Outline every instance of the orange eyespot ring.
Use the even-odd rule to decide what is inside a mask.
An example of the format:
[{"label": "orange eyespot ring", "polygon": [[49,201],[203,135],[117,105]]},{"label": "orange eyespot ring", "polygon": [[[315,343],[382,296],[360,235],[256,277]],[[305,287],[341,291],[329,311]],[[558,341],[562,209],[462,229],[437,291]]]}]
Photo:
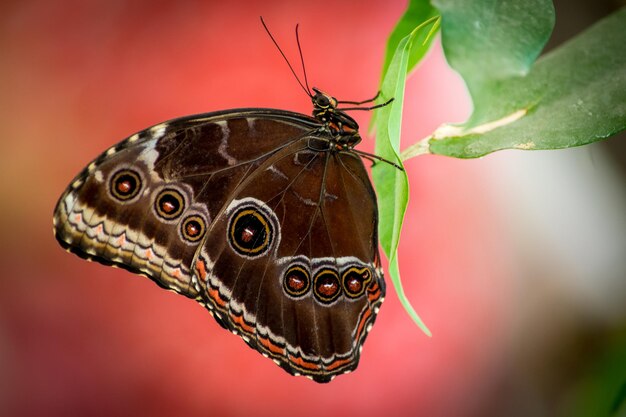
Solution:
[{"label": "orange eyespot ring", "polygon": [[174,189],[168,188],[161,191],[155,199],[155,210],[158,216],[166,220],[171,220],[175,219],[181,215],[184,209],[185,204],[184,199],[181,193]]},{"label": "orange eyespot ring", "polygon": [[190,215],[183,220],[181,224],[181,233],[184,238],[191,243],[195,243],[201,240],[205,233],[206,229],[206,224],[204,220],[201,216],[197,215]]},{"label": "orange eyespot ring", "polygon": [[311,284],[309,273],[303,266],[297,264],[290,267],[285,273],[283,279],[283,287],[288,294],[293,297],[302,297],[309,291]]},{"label": "orange eyespot ring", "polygon": [[132,199],[138,195],[141,189],[142,185],[141,177],[135,170],[125,169],[115,173],[111,178],[109,186],[111,195],[115,198],[121,201],[127,201]]},{"label": "orange eyespot ring", "polygon": [[254,207],[245,207],[238,210],[232,217],[229,229],[229,235],[232,246],[239,254],[250,256],[258,256],[262,255],[268,250],[273,237],[273,231],[269,221],[263,213]]},{"label": "orange eyespot ring", "polygon": [[367,267],[359,268],[352,266],[343,273],[342,280],[343,288],[346,294],[350,298],[356,298],[360,296],[364,293],[368,283],[371,279],[372,276],[370,271]]},{"label": "orange eyespot ring", "polygon": [[338,274],[333,270],[325,268],[319,271],[318,271],[314,278],[314,282],[313,287],[316,298],[321,302],[325,304],[330,304],[339,297],[342,289]]}]

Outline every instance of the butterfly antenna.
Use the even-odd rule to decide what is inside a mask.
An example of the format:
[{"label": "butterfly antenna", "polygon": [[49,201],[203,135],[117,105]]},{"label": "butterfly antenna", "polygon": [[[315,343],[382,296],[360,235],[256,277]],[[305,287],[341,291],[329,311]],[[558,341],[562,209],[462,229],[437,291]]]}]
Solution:
[{"label": "butterfly antenna", "polygon": [[295,71],[286,56],[273,36],[269,30],[261,15],[260,19],[265,30],[277,48],[287,64],[297,81],[308,96],[312,97],[310,92],[303,84],[297,75]]},{"label": "butterfly antenna", "polygon": [[295,30],[297,44],[303,71],[304,79],[307,91],[309,94],[309,96],[311,96],[306,70],[305,63],[301,46],[300,41],[298,27],[299,29],[299,25],[297,23]]}]

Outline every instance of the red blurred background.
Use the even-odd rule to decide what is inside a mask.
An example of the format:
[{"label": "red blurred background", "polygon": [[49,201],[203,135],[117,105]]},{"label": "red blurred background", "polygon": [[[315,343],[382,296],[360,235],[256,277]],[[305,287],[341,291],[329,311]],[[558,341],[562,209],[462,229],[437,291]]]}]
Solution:
[{"label": "red blurred background", "polygon": [[[52,211],[57,198],[81,167],[107,147],[140,129],[177,116],[238,107],[273,107],[309,113],[312,107],[262,28],[258,17],[262,15],[288,55],[297,65],[294,26],[299,23],[310,83],[348,101],[370,97],[377,89],[386,39],[405,7],[404,2],[281,2],[69,1],[54,2],[31,0],[0,5],[0,107],[1,241],[0,312],[0,414],[9,416],[138,415],[258,415],[375,415],[414,416],[547,415],[566,406],[550,397],[575,392],[562,386],[569,362],[554,364],[550,357],[565,355],[575,363],[581,351],[577,341],[607,329],[624,328],[624,309],[612,301],[612,313],[588,315],[570,291],[563,297],[561,285],[568,282],[570,265],[542,251],[543,236],[531,234],[540,223],[527,223],[518,200],[547,180],[542,176],[529,185],[514,182],[525,176],[522,153],[506,153],[477,162],[430,156],[417,158],[406,164],[413,190],[399,255],[406,293],[434,335],[431,339],[422,334],[400,306],[392,288],[364,348],[359,369],[326,385],[290,376],[218,326],[202,307],[127,272],[86,262],[61,250],[51,234]],[[461,79],[448,69],[437,45],[409,81],[403,135],[406,145],[431,133],[441,122],[461,122],[471,110]],[[625,295],[619,279],[597,295],[600,304]],[[370,114],[356,113],[365,137]],[[596,166],[604,166],[602,150],[592,151]],[[374,140],[367,138],[361,148],[372,152]],[[541,201],[549,207],[554,193],[546,193]],[[623,264],[616,263],[617,276],[624,278]],[[536,239],[520,239],[519,228]],[[615,224],[626,225],[618,209]],[[579,331],[580,320],[594,323]]]}]

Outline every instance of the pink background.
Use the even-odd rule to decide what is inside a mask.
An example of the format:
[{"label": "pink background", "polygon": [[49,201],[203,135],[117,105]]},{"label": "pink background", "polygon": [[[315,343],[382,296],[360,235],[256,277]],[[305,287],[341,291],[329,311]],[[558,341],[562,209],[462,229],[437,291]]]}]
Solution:
[{"label": "pink background", "polygon": [[[290,376],[218,326],[202,307],[183,297],[164,291],[145,278],[82,260],[61,250],[51,234],[53,204],[75,174],[102,150],[138,130],[177,116],[238,107],[273,107],[309,113],[312,107],[261,27],[258,17],[262,15],[289,57],[297,64],[293,28],[299,22],[310,83],[348,101],[371,97],[377,88],[386,39],[405,7],[404,2],[359,1],[330,3],[306,2],[208,2],[142,1],[133,3],[105,1],[28,1],[0,6],[0,85],[2,233],[0,291],[0,414],[31,416],[115,415],[260,416],[301,415],[485,416],[499,399],[503,377],[512,365],[511,340],[528,340],[527,335],[513,331],[523,303],[516,295],[512,274],[516,271],[515,249],[496,221],[499,215],[485,180],[487,168],[478,161],[464,161],[432,156],[417,158],[406,164],[411,183],[411,200],[400,249],[400,265],[407,295],[434,335],[430,339],[420,332],[401,307],[388,279],[388,296],[364,348],[359,369],[324,386]],[[406,145],[426,136],[443,122],[461,122],[471,111],[461,80],[448,69],[438,44],[409,80],[403,136]],[[365,137],[370,113],[354,113]],[[373,140],[368,136],[360,149],[373,151]]]}]

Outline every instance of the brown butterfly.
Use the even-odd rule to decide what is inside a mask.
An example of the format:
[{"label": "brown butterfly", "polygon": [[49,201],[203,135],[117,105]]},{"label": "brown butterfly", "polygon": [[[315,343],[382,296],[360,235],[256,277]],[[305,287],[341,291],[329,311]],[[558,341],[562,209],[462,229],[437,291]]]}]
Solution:
[{"label": "brown butterfly", "polygon": [[357,368],[362,345],[386,294],[378,249],[376,197],[361,158],[382,159],[353,148],[360,140],[357,123],[344,110],[367,110],[381,106],[340,108],[341,104],[359,105],[374,101],[342,102],[317,89],[309,90],[305,72],[305,90],[312,100],[314,117],[282,110],[256,108],[229,110],[184,117],[161,123],[135,134],[106,150],[77,175],[58,201],[54,214],[54,232],[61,245],[79,256],[148,276],[162,287],[173,290],[203,304],[221,326],[239,335],[246,343],[293,375],[305,375],[320,383]]}]

